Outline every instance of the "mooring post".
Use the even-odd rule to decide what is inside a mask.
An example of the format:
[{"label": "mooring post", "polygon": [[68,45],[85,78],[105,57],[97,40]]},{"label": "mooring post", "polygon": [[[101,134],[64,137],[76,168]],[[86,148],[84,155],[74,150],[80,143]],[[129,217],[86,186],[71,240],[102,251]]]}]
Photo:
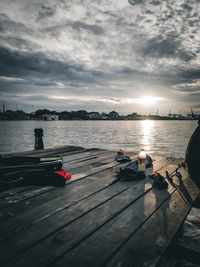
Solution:
[{"label": "mooring post", "polygon": [[35,143],[34,148],[35,150],[39,150],[44,149],[43,140],[43,129],[41,128],[36,128],[34,129],[35,137]]}]

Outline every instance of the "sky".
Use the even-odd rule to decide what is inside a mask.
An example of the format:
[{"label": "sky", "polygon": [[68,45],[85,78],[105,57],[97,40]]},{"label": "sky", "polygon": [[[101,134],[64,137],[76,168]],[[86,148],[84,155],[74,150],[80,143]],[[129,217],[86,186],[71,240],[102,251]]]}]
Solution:
[{"label": "sky", "polygon": [[89,111],[108,112],[114,110],[122,114],[137,112],[141,114],[153,113],[166,114],[170,112],[187,114],[192,107],[195,112],[200,113],[200,0],[165,0],[81,0],[36,0],[32,1],[22,0],[0,0],[0,94],[1,104],[4,100],[7,109],[22,109],[29,112],[41,108],[46,108],[59,111],[64,110],[70,111],[83,109]]}]

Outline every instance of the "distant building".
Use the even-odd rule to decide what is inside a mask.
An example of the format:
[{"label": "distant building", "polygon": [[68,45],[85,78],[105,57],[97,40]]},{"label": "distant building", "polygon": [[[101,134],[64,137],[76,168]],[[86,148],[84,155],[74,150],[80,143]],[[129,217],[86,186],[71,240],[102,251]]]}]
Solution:
[{"label": "distant building", "polygon": [[21,114],[17,115],[17,118],[15,119],[20,120],[29,120],[30,119],[30,115],[28,114]]},{"label": "distant building", "polygon": [[157,120],[161,118],[161,116],[156,114],[152,114],[148,115],[148,118],[152,120]]},{"label": "distant building", "polygon": [[113,111],[109,113],[108,116],[110,120],[116,120],[120,118],[120,115],[115,111]]},{"label": "distant building", "polygon": [[53,115],[47,114],[49,115],[42,115],[42,119],[48,121],[58,120],[58,115]]},{"label": "distant building", "polygon": [[106,113],[101,112],[103,113],[100,115],[100,116],[102,120],[107,120],[109,117],[110,116]]},{"label": "distant building", "polygon": [[30,119],[30,115],[21,110],[14,111],[10,110],[6,110],[6,111],[1,113],[0,115],[0,119],[3,120],[28,120]]},{"label": "distant building", "polygon": [[128,114],[128,115],[123,117],[123,119],[132,120],[136,119],[138,115],[137,113],[131,113],[133,114]]},{"label": "distant building", "polygon": [[179,114],[171,114],[171,117],[176,118],[180,117],[179,116]]},{"label": "distant building", "polygon": [[18,111],[14,111],[15,117],[15,119],[20,120],[29,120],[30,119],[30,115],[21,110],[16,110]]},{"label": "distant building", "polygon": [[139,115],[136,113],[132,113],[132,117],[137,117]]},{"label": "distant building", "polygon": [[97,119],[100,119],[101,116],[100,115],[98,112],[90,112],[89,114],[88,112],[89,119],[95,119],[93,120]]}]

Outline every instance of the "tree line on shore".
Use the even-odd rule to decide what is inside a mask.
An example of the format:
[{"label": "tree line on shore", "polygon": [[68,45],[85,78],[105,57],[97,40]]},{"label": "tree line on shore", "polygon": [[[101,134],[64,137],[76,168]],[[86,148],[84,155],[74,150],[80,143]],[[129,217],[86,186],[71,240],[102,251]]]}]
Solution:
[{"label": "tree line on shore", "polygon": [[78,119],[82,120],[95,119],[107,119],[111,118],[116,119],[120,119],[121,117],[117,112],[113,111],[107,114],[107,113],[92,112],[88,112],[84,110],[72,111],[60,111],[62,112],[47,110],[49,109],[40,109],[30,113],[25,112],[22,110],[15,110],[17,111],[8,110],[1,112],[0,113],[0,119],[17,120],[17,119],[21,120],[22,119],[26,120],[31,119],[44,119],[45,116],[56,116],[59,118],[57,119],[65,120],[69,120]]},{"label": "tree line on shore", "polygon": [[126,115],[119,115],[116,111],[112,111],[108,113],[90,112],[88,112],[84,110],[72,111],[60,111],[62,112],[53,111],[46,109],[40,109],[33,112],[27,113],[22,110],[18,110],[14,111],[10,110],[2,111],[0,113],[0,120],[53,120],[57,119],[62,120],[132,120],[151,119],[158,120],[177,119],[181,120],[188,119],[195,119],[199,118],[193,114],[188,114],[188,116],[184,116],[179,114],[168,114],[168,116],[152,115],[141,115],[137,113],[133,113]]}]

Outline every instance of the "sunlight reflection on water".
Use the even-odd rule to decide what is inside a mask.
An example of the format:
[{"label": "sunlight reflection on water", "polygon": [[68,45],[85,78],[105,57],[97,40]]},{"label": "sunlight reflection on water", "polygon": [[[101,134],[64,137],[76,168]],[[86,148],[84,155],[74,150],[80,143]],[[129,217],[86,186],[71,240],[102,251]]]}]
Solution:
[{"label": "sunlight reflection on water", "polygon": [[151,144],[150,139],[153,134],[154,126],[155,126],[155,122],[151,120],[142,120],[144,121],[140,121],[141,127],[141,133],[142,137],[141,139],[142,149],[143,149],[148,152],[150,152],[151,148]]}]

